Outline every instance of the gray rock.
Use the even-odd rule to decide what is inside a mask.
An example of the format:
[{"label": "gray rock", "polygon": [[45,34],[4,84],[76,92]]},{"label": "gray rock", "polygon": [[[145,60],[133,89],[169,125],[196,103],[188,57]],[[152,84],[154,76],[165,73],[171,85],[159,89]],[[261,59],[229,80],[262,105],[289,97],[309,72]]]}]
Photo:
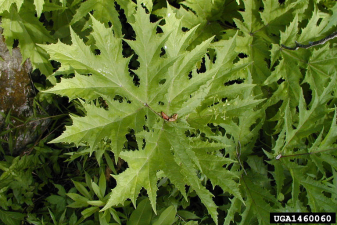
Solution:
[{"label": "gray rock", "polygon": [[[22,57],[19,48],[14,48],[11,55],[6,46],[4,37],[1,34],[1,29],[0,31],[0,107],[0,111],[6,115],[10,112],[10,115],[23,121],[25,121],[29,118],[34,121],[33,99],[36,94],[33,87],[33,84],[30,78],[30,74],[32,70],[32,66],[29,60],[26,60],[22,65]],[[3,116],[0,113],[0,132],[15,127],[11,132],[13,141],[13,148],[9,149],[9,144],[1,144],[7,154],[9,150],[16,155],[26,150],[26,145],[37,140],[38,136],[38,132],[41,127],[45,127],[49,124],[50,120],[38,120],[35,122],[24,123],[14,119],[10,120],[14,124],[10,126],[5,124]],[[4,137],[0,137],[2,139],[9,140],[9,134]]]}]

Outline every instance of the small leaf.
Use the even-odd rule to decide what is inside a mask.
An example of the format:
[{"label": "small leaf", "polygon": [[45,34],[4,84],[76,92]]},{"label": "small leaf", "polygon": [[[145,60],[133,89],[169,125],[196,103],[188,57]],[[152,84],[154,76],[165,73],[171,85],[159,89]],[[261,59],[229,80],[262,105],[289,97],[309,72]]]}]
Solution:
[{"label": "small leaf", "polygon": [[63,186],[58,184],[54,184],[54,185],[58,190],[57,194],[64,197],[65,195],[66,197],[66,192],[64,187]]},{"label": "small leaf", "polygon": [[157,221],[152,224],[154,225],[171,225],[175,222],[176,210],[174,206],[170,206],[164,210],[160,215]]},{"label": "small leaf", "polygon": [[196,225],[200,224],[196,221],[190,221],[184,224],[185,225]]},{"label": "small leaf", "polygon": [[109,208],[109,211],[111,215],[112,215],[114,220],[119,224],[121,224],[121,222],[119,218],[118,214],[114,208]]},{"label": "small leaf", "polygon": [[84,186],[84,185],[79,182],[73,181],[74,184],[77,190],[85,197],[89,199],[91,199],[91,195],[90,194]]},{"label": "small leaf", "polygon": [[88,208],[82,211],[81,213],[84,218],[86,218],[90,216],[96,212],[100,211],[99,210],[99,207],[91,207],[89,208]]},{"label": "small leaf", "polygon": [[105,174],[101,169],[101,175],[99,181],[99,185],[100,191],[102,198],[104,197],[106,190],[106,179]]},{"label": "small leaf", "polygon": [[75,193],[67,193],[67,196],[74,200],[76,202],[71,203],[68,207],[75,208],[87,207],[88,205],[88,203],[86,203],[90,200],[82,196]]},{"label": "small leaf", "polygon": [[128,221],[127,225],[138,225],[151,224],[151,220],[153,212],[151,207],[150,202],[148,198],[146,198],[139,203],[137,207],[133,212],[130,217],[129,221]]},{"label": "small leaf", "polygon": [[101,207],[105,205],[105,202],[97,200],[93,200],[95,201],[88,201],[86,202],[90,205]]},{"label": "small leaf", "polygon": [[187,220],[194,219],[200,219],[200,217],[199,217],[193,213],[185,210],[180,210],[176,213],[178,213],[178,215]]},{"label": "small leaf", "polygon": [[109,223],[111,216],[109,212],[107,211],[103,212],[100,212],[99,215],[99,224],[102,225],[110,225]]},{"label": "small leaf", "polygon": [[57,221],[54,215],[50,210],[49,207],[48,209],[50,216],[51,217],[54,224],[55,225],[57,225]]},{"label": "small leaf", "polygon": [[94,182],[92,182],[91,185],[94,192],[98,197],[99,199],[103,199],[103,196],[98,185]]}]

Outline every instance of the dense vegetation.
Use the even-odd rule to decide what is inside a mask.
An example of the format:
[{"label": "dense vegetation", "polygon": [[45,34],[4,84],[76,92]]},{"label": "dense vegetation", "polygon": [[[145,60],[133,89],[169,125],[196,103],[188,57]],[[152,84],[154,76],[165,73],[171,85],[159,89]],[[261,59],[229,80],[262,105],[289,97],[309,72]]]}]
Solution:
[{"label": "dense vegetation", "polygon": [[[35,86],[39,92],[35,99],[37,107],[48,107],[50,115],[44,117],[53,120],[48,130],[43,130],[38,140],[19,155],[15,155],[11,149],[17,127],[10,113],[5,114],[6,130],[2,131],[2,143],[0,167],[0,223],[9,224],[196,224],[269,224],[269,212],[337,212],[336,105],[337,99],[336,40],[328,37],[335,32],[337,21],[337,2],[326,0],[305,1],[301,0],[278,1],[270,0],[214,0],[156,1],[92,0],[84,1],[0,0],[1,25],[8,49],[19,46],[24,60],[29,58],[34,68],[33,77]],[[23,124],[32,122],[29,117]]]}]

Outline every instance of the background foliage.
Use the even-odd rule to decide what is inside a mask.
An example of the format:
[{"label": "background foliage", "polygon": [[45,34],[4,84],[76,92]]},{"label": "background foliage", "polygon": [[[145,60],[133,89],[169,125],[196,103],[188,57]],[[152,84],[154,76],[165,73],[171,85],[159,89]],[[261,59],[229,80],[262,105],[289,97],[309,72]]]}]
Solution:
[{"label": "background foliage", "polygon": [[[333,1],[305,1],[301,0],[283,1],[216,1],[125,1],[119,0],[83,1],[0,0],[0,11],[4,36],[9,50],[18,45],[25,61],[29,57],[35,70],[34,83],[39,92],[35,102],[43,104],[53,104],[57,109],[51,117],[55,123],[20,155],[16,156],[2,149],[0,185],[0,222],[7,224],[78,224],[269,224],[269,212],[337,212],[336,162],[336,41],[332,40],[324,44],[306,49],[288,50],[281,46],[295,46],[295,41],[306,44],[322,39],[336,30],[337,3]],[[9,146],[16,128],[11,121],[16,118],[6,113],[6,130],[1,131],[2,141]],[[66,120],[64,115],[69,113],[72,117]],[[160,111],[168,115],[165,120]]]}]

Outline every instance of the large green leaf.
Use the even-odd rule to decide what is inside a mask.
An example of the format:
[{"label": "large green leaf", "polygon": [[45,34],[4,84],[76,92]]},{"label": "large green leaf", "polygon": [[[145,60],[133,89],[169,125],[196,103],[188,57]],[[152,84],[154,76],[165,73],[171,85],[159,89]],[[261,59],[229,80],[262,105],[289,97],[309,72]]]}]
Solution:
[{"label": "large green leaf", "polygon": [[[144,187],[147,191],[153,210],[156,211],[157,171],[162,171],[186,198],[185,185],[191,186],[196,192],[214,220],[217,221],[217,208],[212,199],[212,195],[202,184],[197,175],[198,170],[202,172],[212,180],[213,185],[217,185],[242,200],[235,175],[225,169],[222,165],[234,163],[234,160],[226,160],[220,155],[215,153],[226,145],[220,144],[215,147],[210,143],[198,141],[206,147],[202,149],[195,149],[190,139],[186,135],[186,131],[195,129],[193,124],[200,123],[197,117],[190,117],[204,101],[212,96],[223,97],[220,86],[216,82],[229,73],[235,53],[231,52],[235,46],[235,39],[228,41],[229,45],[219,49],[216,63],[211,62],[205,54],[213,38],[208,39],[189,51],[187,49],[195,29],[183,33],[181,27],[181,21],[177,19],[169,5],[165,19],[166,23],[162,28],[164,32],[159,34],[157,30],[159,22],[149,23],[149,16],[139,4],[132,25],[136,35],[136,40],[123,40],[114,35],[111,29],[107,28],[92,16],[93,28],[92,35],[95,41],[95,45],[100,51],[99,55],[94,54],[72,30],[72,45],[66,45],[60,42],[52,45],[41,45],[50,55],[52,59],[62,63],[57,73],[70,73],[75,72],[75,77],[68,79],[64,79],[58,84],[46,92],[65,95],[72,99],[80,98],[87,113],[85,117],[72,116],[73,125],[67,127],[66,131],[52,142],[86,143],[93,149],[97,148],[99,142],[104,139],[111,139],[111,150],[115,153],[116,161],[119,156],[127,162],[129,167],[125,172],[113,176],[117,182],[117,186],[113,189],[109,200],[103,211],[114,205],[123,204],[128,197],[135,204],[140,190]],[[138,57],[139,67],[133,71],[139,79],[139,84],[134,83],[128,68],[130,58],[124,58],[122,52],[122,41],[126,42],[134,51]],[[131,130],[135,132],[139,149],[133,151],[123,151],[126,136]],[[97,107],[92,101],[101,96],[107,104],[107,109]],[[237,103],[250,107],[260,101],[255,102],[254,97],[244,101],[237,99]],[[198,72],[196,65],[201,61],[205,56],[206,72]],[[213,164],[208,160],[204,161],[207,154],[214,154]],[[165,112],[172,121],[165,120],[159,112]],[[207,120],[203,120],[200,126],[207,126]],[[213,84],[217,92],[209,92]],[[209,168],[214,168],[218,173],[218,177],[214,176],[214,171]],[[239,93],[230,95],[236,97]],[[118,102],[115,96],[120,96]],[[178,118],[172,117],[176,113]],[[165,52],[161,57],[163,48]],[[207,102],[203,107],[207,107]]]}]

